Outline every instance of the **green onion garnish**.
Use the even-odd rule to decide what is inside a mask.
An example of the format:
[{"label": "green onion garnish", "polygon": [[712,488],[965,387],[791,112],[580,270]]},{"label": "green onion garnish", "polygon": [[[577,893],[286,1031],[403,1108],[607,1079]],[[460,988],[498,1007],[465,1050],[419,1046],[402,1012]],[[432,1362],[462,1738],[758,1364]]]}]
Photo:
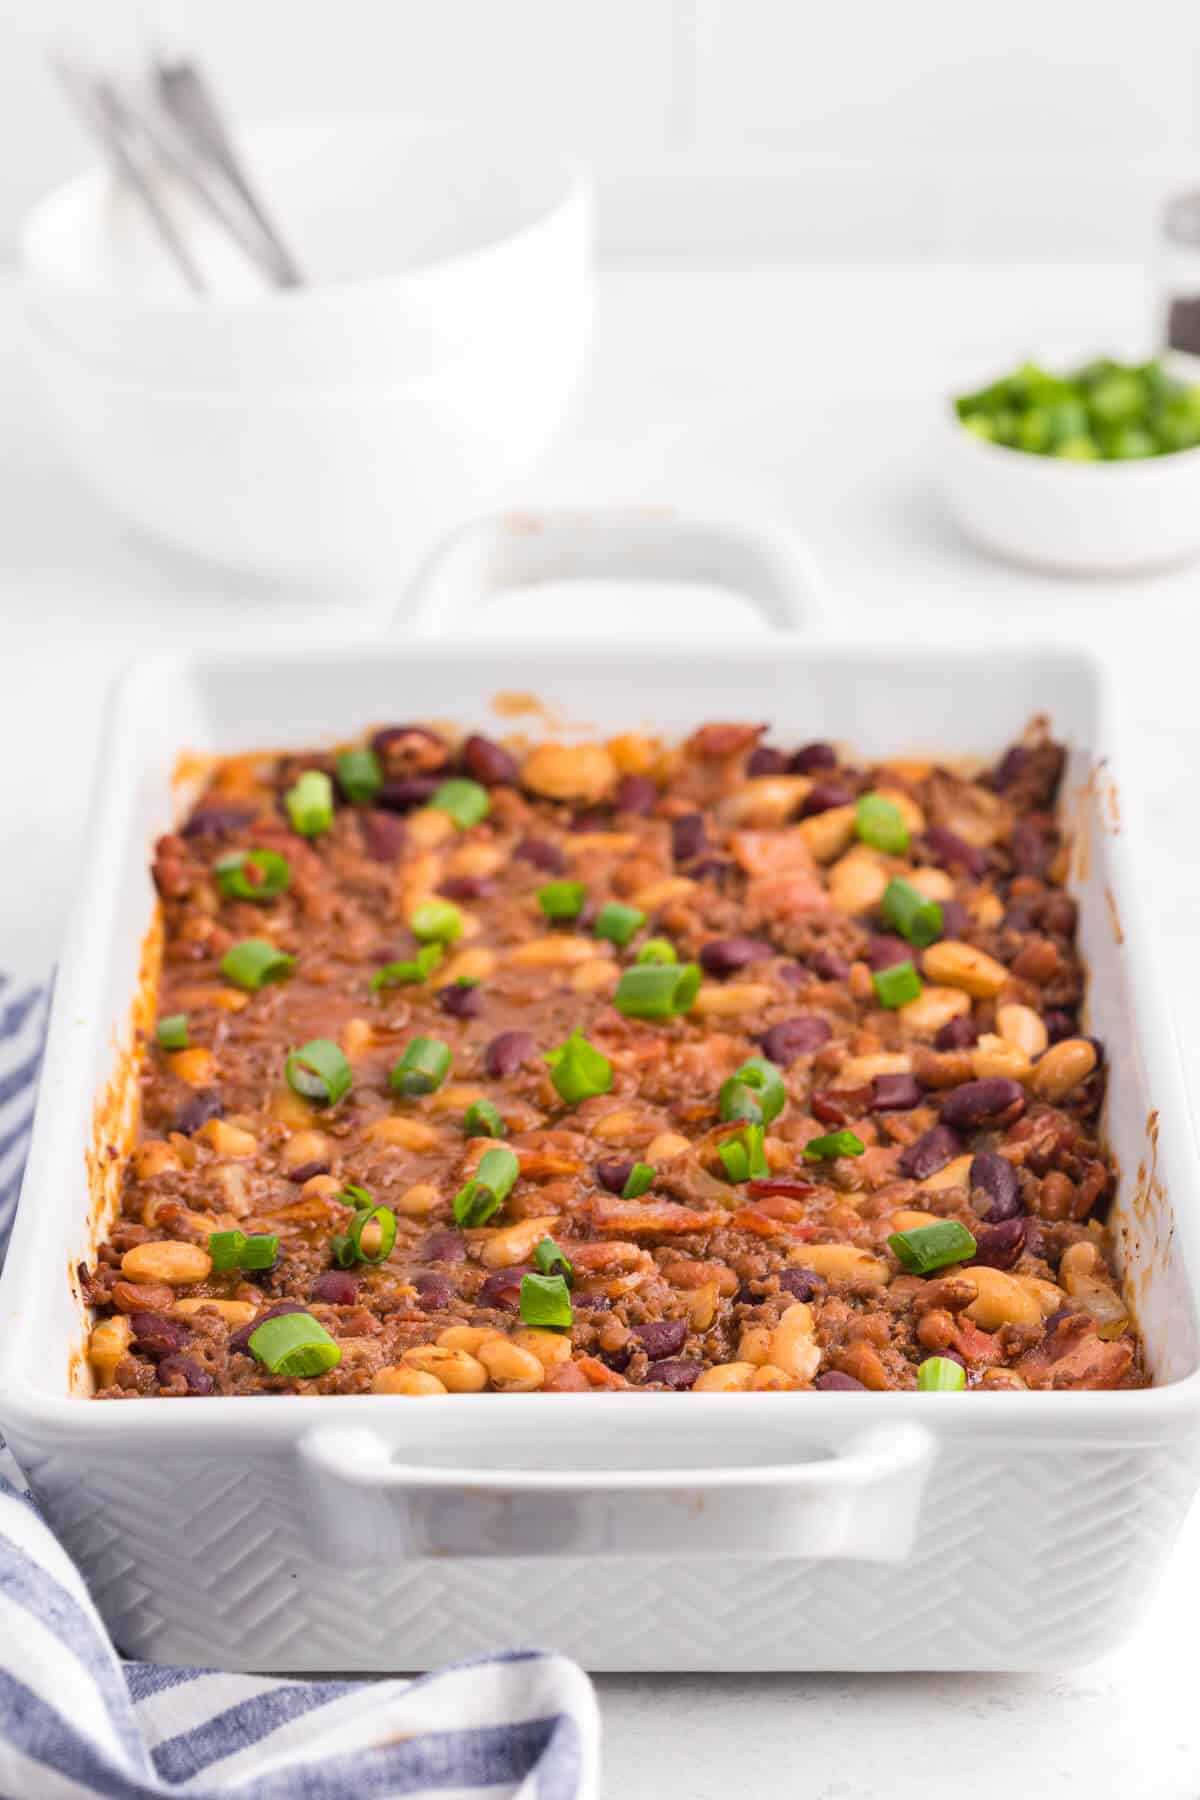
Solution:
[{"label": "green onion garnish", "polygon": [[383,776],[378,757],[368,746],[343,752],[337,757],[336,769],[339,785],[352,804],[366,804],[372,800],[382,785]]},{"label": "green onion garnish", "polygon": [[511,1150],[501,1147],[488,1150],[480,1160],[475,1175],[460,1188],[453,1201],[453,1211],[456,1222],[465,1227],[476,1227],[484,1224],[500,1207],[511,1191],[519,1174],[519,1160]]},{"label": "green onion garnish", "polygon": [[487,1099],[482,1099],[471,1104],[464,1117],[464,1129],[468,1136],[483,1136],[501,1138],[507,1135],[507,1129],[501,1115],[493,1104]]},{"label": "green onion garnish", "polygon": [[162,1049],[170,1051],[182,1050],[189,1047],[188,1014],[180,1013],[164,1017],[158,1021],[155,1031],[156,1041]]},{"label": "green onion garnish", "polygon": [[720,1118],[724,1121],[741,1118],[755,1122],[770,1123],[783,1109],[787,1096],[780,1069],[766,1058],[752,1057],[747,1059],[721,1087],[719,1097]]},{"label": "green onion garnish", "polygon": [[285,804],[293,827],[301,836],[312,837],[321,834],[331,827],[333,819],[333,787],[329,776],[322,771],[308,770],[303,773],[285,796]]},{"label": "green onion garnish", "polygon": [[444,954],[442,944],[435,942],[424,945],[413,959],[393,962],[384,965],[371,977],[370,986],[374,992],[391,985],[417,984],[425,981],[432,972],[441,964]]},{"label": "green onion garnish", "polygon": [[828,1160],[843,1156],[859,1156],[865,1152],[865,1143],[851,1130],[840,1130],[811,1139],[803,1148],[803,1157],[810,1161]]},{"label": "green onion garnish", "polygon": [[730,1181],[736,1183],[767,1177],[770,1173],[763,1146],[764,1132],[761,1124],[747,1123],[738,1135],[727,1140],[719,1146],[719,1156]]},{"label": "green onion garnish", "polygon": [[281,979],[294,968],[296,959],[263,940],[250,938],[233,945],[221,959],[220,968],[226,978],[249,991],[257,991],[267,983]]},{"label": "green onion garnish", "polygon": [[392,1090],[409,1096],[428,1095],[439,1087],[449,1071],[452,1060],[451,1049],[442,1040],[421,1036],[409,1042],[400,1060],[393,1067],[390,1074],[390,1083]]},{"label": "green onion garnish", "polygon": [[686,1014],[693,1005],[701,984],[702,976],[699,964],[659,964],[639,963],[623,971],[612,1003],[625,1016],[644,1019],[663,1019]]},{"label": "green onion garnish", "polygon": [[574,1274],[573,1266],[554,1240],[547,1236],[542,1239],[534,1249],[533,1258],[537,1270],[544,1275],[561,1274],[568,1286],[573,1285]]},{"label": "green onion garnish", "polygon": [[520,1316],[526,1324],[546,1329],[569,1330],[573,1322],[570,1294],[565,1280],[561,1275],[531,1273],[523,1275],[520,1292]]},{"label": "green onion garnish", "polygon": [[[337,1234],[330,1241],[331,1253],[340,1267],[347,1268],[358,1262],[376,1264],[386,1260],[396,1242],[397,1224],[395,1213],[385,1205],[371,1205],[357,1210],[346,1232]],[[378,1220],[378,1242],[374,1253],[368,1252],[362,1244],[363,1233],[372,1220]]]},{"label": "green onion garnish", "polygon": [[366,1188],[360,1185],[348,1183],[333,1199],[356,1210],[369,1209],[374,1206],[373,1196]]},{"label": "green onion garnish", "polygon": [[462,916],[457,906],[451,902],[442,900],[432,900],[417,906],[409,916],[409,925],[414,935],[423,942],[451,943],[461,935],[463,927]]},{"label": "green onion garnish", "polygon": [[639,964],[674,964],[679,960],[675,946],[666,938],[652,938],[645,941],[638,949],[635,961]]},{"label": "green onion garnish", "polygon": [[871,973],[872,984],[877,998],[881,1006],[891,1009],[896,1009],[919,997],[922,990],[920,979],[912,962],[906,961]]},{"label": "green onion garnish", "polygon": [[926,948],[942,935],[943,925],[942,908],[938,902],[928,899],[909,883],[899,878],[893,878],[889,883],[881,901],[881,912],[885,921],[917,948]]},{"label": "green onion garnish", "polygon": [[652,1184],[657,1172],[654,1166],[639,1161],[635,1163],[622,1189],[622,1199],[636,1199],[646,1192]]},{"label": "green onion garnish", "polygon": [[304,1312],[277,1316],[263,1322],[249,1337],[249,1349],[272,1373],[292,1377],[313,1377],[336,1367],[341,1362],[342,1352],[337,1343],[311,1314]]},{"label": "green onion garnish", "polygon": [[453,778],[443,783],[428,802],[431,807],[447,813],[461,830],[467,829],[483,820],[490,811],[490,800],[487,790],[476,782],[461,778]]},{"label": "green onion garnish", "polygon": [[909,832],[902,813],[895,803],[876,793],[867,793],[856,801],[855,820],[857,834],[861,841],[878,850],[891,854],[900,854],[908,848]]},{"label": "green onion garnish", "polygon": [[209,1252],[214,1273],[223,1273],[235,1270],[266,1270],[273,1266],[277,1257],[279,1240],[276,1234],[253,1234],[248,1236],[237,1230],[211,1233],[209,1237]]},{"label": "green onion garnish", "polygon": [[254,849],[233,851],[215,862],[213,872],[223,896],[250,901],[263,902],[277,897],[288,889],[290,882],[290,865],[285,857],[269,849]]},{"label": "green onion garnish", "polygon": [[600,910],[596,917],[593,928],[596,936],[610,941],[619,946],[625,946],[646,921],[646,914],[638,909],[615,902],[608,902]]},{"label": "green onion garnish", "polygon": [[582,883],[564,880],[547,883],[537,891],[537,900],[545,916],[550,920],[559,921],[575,919],[583,909],[585,898],[585,888]]},{"label": "green onion garnish", "polygon": [[330,1106],[336,1105],[352,1087],[352,1073],[350,1063],[339,1046],[329,1039],[317,1038],[290,1052],[285,1063],[286,1080],[291,1090],[306,1099]]},{"label": "green onion garnish", "polygon": [[962,1391],[966,1385],[966,1377],[964,1367],[952,1358],[930,1357],[921,1362],[918,1371],[918,1391]]},{"label": "green onion garnish", "polygon": [[585,1038],[577,1027],[562,1046],[546,1054],[545,1061],[550,1065],[552,1082],[560,1096],[567,1104],[574,1105],[588,1098],[608,1092],[612,1085],[612,1068],[608,1059]]},{"label": "green onion garnish", "polygon": [[924,1274],[971,1257],[976,1252],[976,1240],[970,1231],[957,1220],[947,1219],[936,1223],[892,1234],[888,1239],[888,1246],[909,1273]]}]

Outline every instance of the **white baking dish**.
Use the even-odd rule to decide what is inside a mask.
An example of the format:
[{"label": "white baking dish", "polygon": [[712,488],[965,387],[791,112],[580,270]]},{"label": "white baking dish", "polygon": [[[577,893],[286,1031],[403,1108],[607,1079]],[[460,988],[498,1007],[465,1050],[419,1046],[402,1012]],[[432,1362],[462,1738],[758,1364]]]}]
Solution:
[{"label": "white baking dish", "polygon": [[[454,639],[350,651],[153,660],[126,677],[110,715],[81,900],[60,973],[28,1179],[0,1297],[0,1419],[54,1527],[83,1570],[119,1645],[139,1657],[268,1670],[412,1668],[521,1641],[556,1645],[596,1669],[1039,1668],[1084,1660],[1106,1648],[1135,1622],[1197,1482],[1197,1190],[1186,1095],[1145,929],[1107,681],[1087,655],[1057,650],[915,651],[761,635],[712,647],[504,644],[461,630]],[[710,716],[771,718],[781,740],[838,736],[869,754],[908,748],[993,754],[1041,710],[1071,747],[1066,794],[1075,834],[1072,879],[1091,971],[1091,1028],[1106,1040],[1113,1066],[1107,1126],[1122,1168],[1117,1238],[1157,1385],[1137,1393],[506,1396],[411,1404],[399,1398],[266,1398],[93,1405],[76,1390],[84,1317],[70,1271],[92,1249],[99,1225],[85,1170],[96,1103],[124,1037],[153,905],[146,850],[171,817],[170,773],[180,751],[320,741],[391,716],[444,717],[495,730],[492,695],[531,689],[574,729],[646,726],[677,733]],[[812,569],[784,541],[661,517],[636,521],[528,521],[464,532],[418,585],[417,606],[443,624],[486,586],[571,572],[670,574],[743,586],[775,622],[813,623]]]}]

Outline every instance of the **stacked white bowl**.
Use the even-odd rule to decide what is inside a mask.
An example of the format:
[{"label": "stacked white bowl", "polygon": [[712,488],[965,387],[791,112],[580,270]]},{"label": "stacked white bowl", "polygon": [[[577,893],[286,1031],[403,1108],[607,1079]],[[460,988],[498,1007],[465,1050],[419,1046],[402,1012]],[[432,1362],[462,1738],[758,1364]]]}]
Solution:
[{"label": "stacked white bowl", "polygon": [[136,199],[96,172],[51,193],[29,216],[21,239],[32,353],[66,441],[82,471],[120,512],[145,530],[205,557],[272,576],[320,583],[384,579],[433,536],[463,516],[505,500],[558,434],[587,364],[593,316],[592,199],[588,174],[572,161],[465,127],[430,127],[389,119],[342,119],[261,126],[240,136],[246,159],[307,279],[299,290],[268,290],[236,250],[196,217],[188,240],[213,289],[197,298],[177,274]]}]

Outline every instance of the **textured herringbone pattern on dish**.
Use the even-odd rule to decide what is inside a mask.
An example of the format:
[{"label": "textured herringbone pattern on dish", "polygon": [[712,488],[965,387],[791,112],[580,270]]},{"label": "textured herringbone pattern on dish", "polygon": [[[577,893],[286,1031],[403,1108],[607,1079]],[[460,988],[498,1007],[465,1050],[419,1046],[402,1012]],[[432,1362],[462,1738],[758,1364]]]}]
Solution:
[{"label": "textured herringbone pattern on dish", "polygon": [[[912,1555],[900,1565],[727,1557],[665,1561],[659,1558],[391,1560],[383,1542],[377,1567],[346,1571],[323,1557],[311,1533],[305,1488],[286,1452],[230,1475],[201,1455],[132,1471],[114,1455],[93,1455],[84,1482],[76,1479],[77,1453],[25,1457],[30,1480],[122,1648],[153,1659],[266,1669],[410,1669],[523,1641],[561,1648],[595,1669],[1031,1668],[1067,1663],[1100,1653],[1134,1621],[1182,1516],[1193,1475],[1174,1448],[1113,1451],[1056,1445],[1037,1452],[947,1446],[931,1481]],[[754,1518],[747,1514],[745,1542],[753,1544]]]}]

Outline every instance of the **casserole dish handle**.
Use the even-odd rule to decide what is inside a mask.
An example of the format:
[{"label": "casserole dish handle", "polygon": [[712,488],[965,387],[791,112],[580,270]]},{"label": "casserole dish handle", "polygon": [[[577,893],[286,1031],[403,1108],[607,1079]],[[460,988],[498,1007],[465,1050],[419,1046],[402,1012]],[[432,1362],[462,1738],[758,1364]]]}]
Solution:
[{"label": "casserole dish handle", "polygon": [[409,586],[396,616],[405,629],[421,635],[442,634],[502,590],[568,580],[641,580],[704,584],[740,592],[771,625],[784,631],[820,629],[829,614],[825,593],[812,553],[804,541],[778,522],[726,520],[672,509],[615,508],[486,516],[456,529],[439,543]]},{"label": "casserole dish handle", "polygon": [[357,1565],[415,1557],[550,1557],[581,1554],[839,1558],[877,1562],[901,1560],[910,1550],[936,1442],[921,1425],[905,1423],[861,1430],[827,1454],[770,1464],[727,1463],[706,1468],[542,1469],[423,1464],[398,1460],[412,1445],[392,1446],[377,1429],[365,1427],[314,1427],[298,1444],[308,1494],[310,1526],[323,1553]]}]

